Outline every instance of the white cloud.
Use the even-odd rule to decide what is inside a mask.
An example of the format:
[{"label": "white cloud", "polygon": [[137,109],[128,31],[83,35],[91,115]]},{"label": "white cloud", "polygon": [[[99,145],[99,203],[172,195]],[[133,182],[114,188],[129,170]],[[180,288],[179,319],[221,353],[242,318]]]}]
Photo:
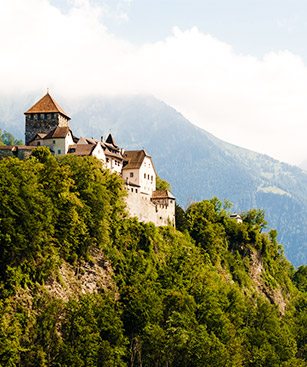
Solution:
[{"label": "white cloud", "polygon": [[137,46],[113,36],[100,21],[105,9],[97,5],[93,6],[86,0],[78,0],[67,14],[63,14],[46,0],[0,0],[0,46],[1,50],[0,67],[0,95],[41,90],[43,94],[48,86],[57,95],[81,96],[93,94],[147,93],[152,94],[173,106],[193,122],[226,141],[274,156],[279,159],[291,162],[300,162],[305,156],[307,109],[307,70],[301,58],[287,51],[266,54],[260,59],[247,55],[236,54],[230,46],[208,35],[203,34],[196,28],[184,31],[175,27],[169,37],[159,42]]}]

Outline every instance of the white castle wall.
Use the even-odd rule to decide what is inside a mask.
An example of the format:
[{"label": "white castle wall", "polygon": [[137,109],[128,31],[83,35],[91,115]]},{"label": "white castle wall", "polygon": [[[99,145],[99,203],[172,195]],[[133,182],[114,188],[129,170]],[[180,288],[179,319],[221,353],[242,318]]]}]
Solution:
[{"label": "white castle wall", "polygon": [[169,224],[175,225],[175,200],[169,200],[169,205],[162,205],[158,204],[156,205],[152,203],[150,196],[139,192],[135,192],[134,188],[132,193],[129,187],[128,196],[126,199],[127,207],[129,214],[133,217],[137,217],[139,221],[146,222],[144,223],[153,222],[157,226],[165,226]]}]

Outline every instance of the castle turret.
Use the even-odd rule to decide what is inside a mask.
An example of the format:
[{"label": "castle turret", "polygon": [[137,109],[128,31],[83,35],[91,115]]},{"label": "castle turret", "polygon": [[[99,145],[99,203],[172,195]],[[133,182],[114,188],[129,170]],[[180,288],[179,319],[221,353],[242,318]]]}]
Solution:
[{"label": "castle turret", "polygon": [[38,133],[42,133],[46,134],[57,127],[70,127],[70,118],[63,110],[54,100],[48,93],[43,97],[25,113],[25,140],[26,146]]}]

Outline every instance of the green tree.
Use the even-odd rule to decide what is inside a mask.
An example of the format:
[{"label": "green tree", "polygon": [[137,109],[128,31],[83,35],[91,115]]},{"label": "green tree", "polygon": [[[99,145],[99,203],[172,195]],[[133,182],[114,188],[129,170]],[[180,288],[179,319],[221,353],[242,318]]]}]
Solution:
[{"label": "green tree", "polygon": [[12,134],[6,131],[3,132],[3,134],[0,128],[0,145],[22,145],[23,143],[23,141],[15,138]]},{"label": "green tree", "polygon": [[176,228],[180,231],[182,232],[187,229],[187,221],[186,219],[184,210],[177,204],[175,204],[175,218]]},{"label": "green tree", "polygon": [[51,152],[49,148],[44,146],[41,146],[34,149],[31,154],[32,157],[36,157],[41,163],[45,163],[52,157]]},{"label": "green tree", "polygon": [[166,190],[171,191],[171,184],[165,180],[161,179],[157,174],[156,176],[156,190]]}]

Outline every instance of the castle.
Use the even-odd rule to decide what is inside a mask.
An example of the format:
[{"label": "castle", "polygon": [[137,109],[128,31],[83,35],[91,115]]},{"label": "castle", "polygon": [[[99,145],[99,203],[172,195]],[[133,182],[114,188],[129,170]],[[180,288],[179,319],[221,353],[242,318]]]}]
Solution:
[{"label": "castle", "polygon": [[0,147],[0,158],[14,155],[21,159],[28,157],[37,146],[47,146],[54,156],[65,154],[69,154],[81,156],[93,156],[100,160],[105,168],[122,176],[128,194],[127,199],[127,207],[131,216],[137,217],[140,221],[151,222],[158,226],[171,225],[175,226],[175,197],[167,190],[156,190],[156,171],[151,157],[145,150],[125,151],[116,144],[113,137],[110,133],[105,141],[102,136],[100,140],[74,136],[70,126],[70,118],[48,93],[29,109],[25,113],[25,146],[10,146]]}]

